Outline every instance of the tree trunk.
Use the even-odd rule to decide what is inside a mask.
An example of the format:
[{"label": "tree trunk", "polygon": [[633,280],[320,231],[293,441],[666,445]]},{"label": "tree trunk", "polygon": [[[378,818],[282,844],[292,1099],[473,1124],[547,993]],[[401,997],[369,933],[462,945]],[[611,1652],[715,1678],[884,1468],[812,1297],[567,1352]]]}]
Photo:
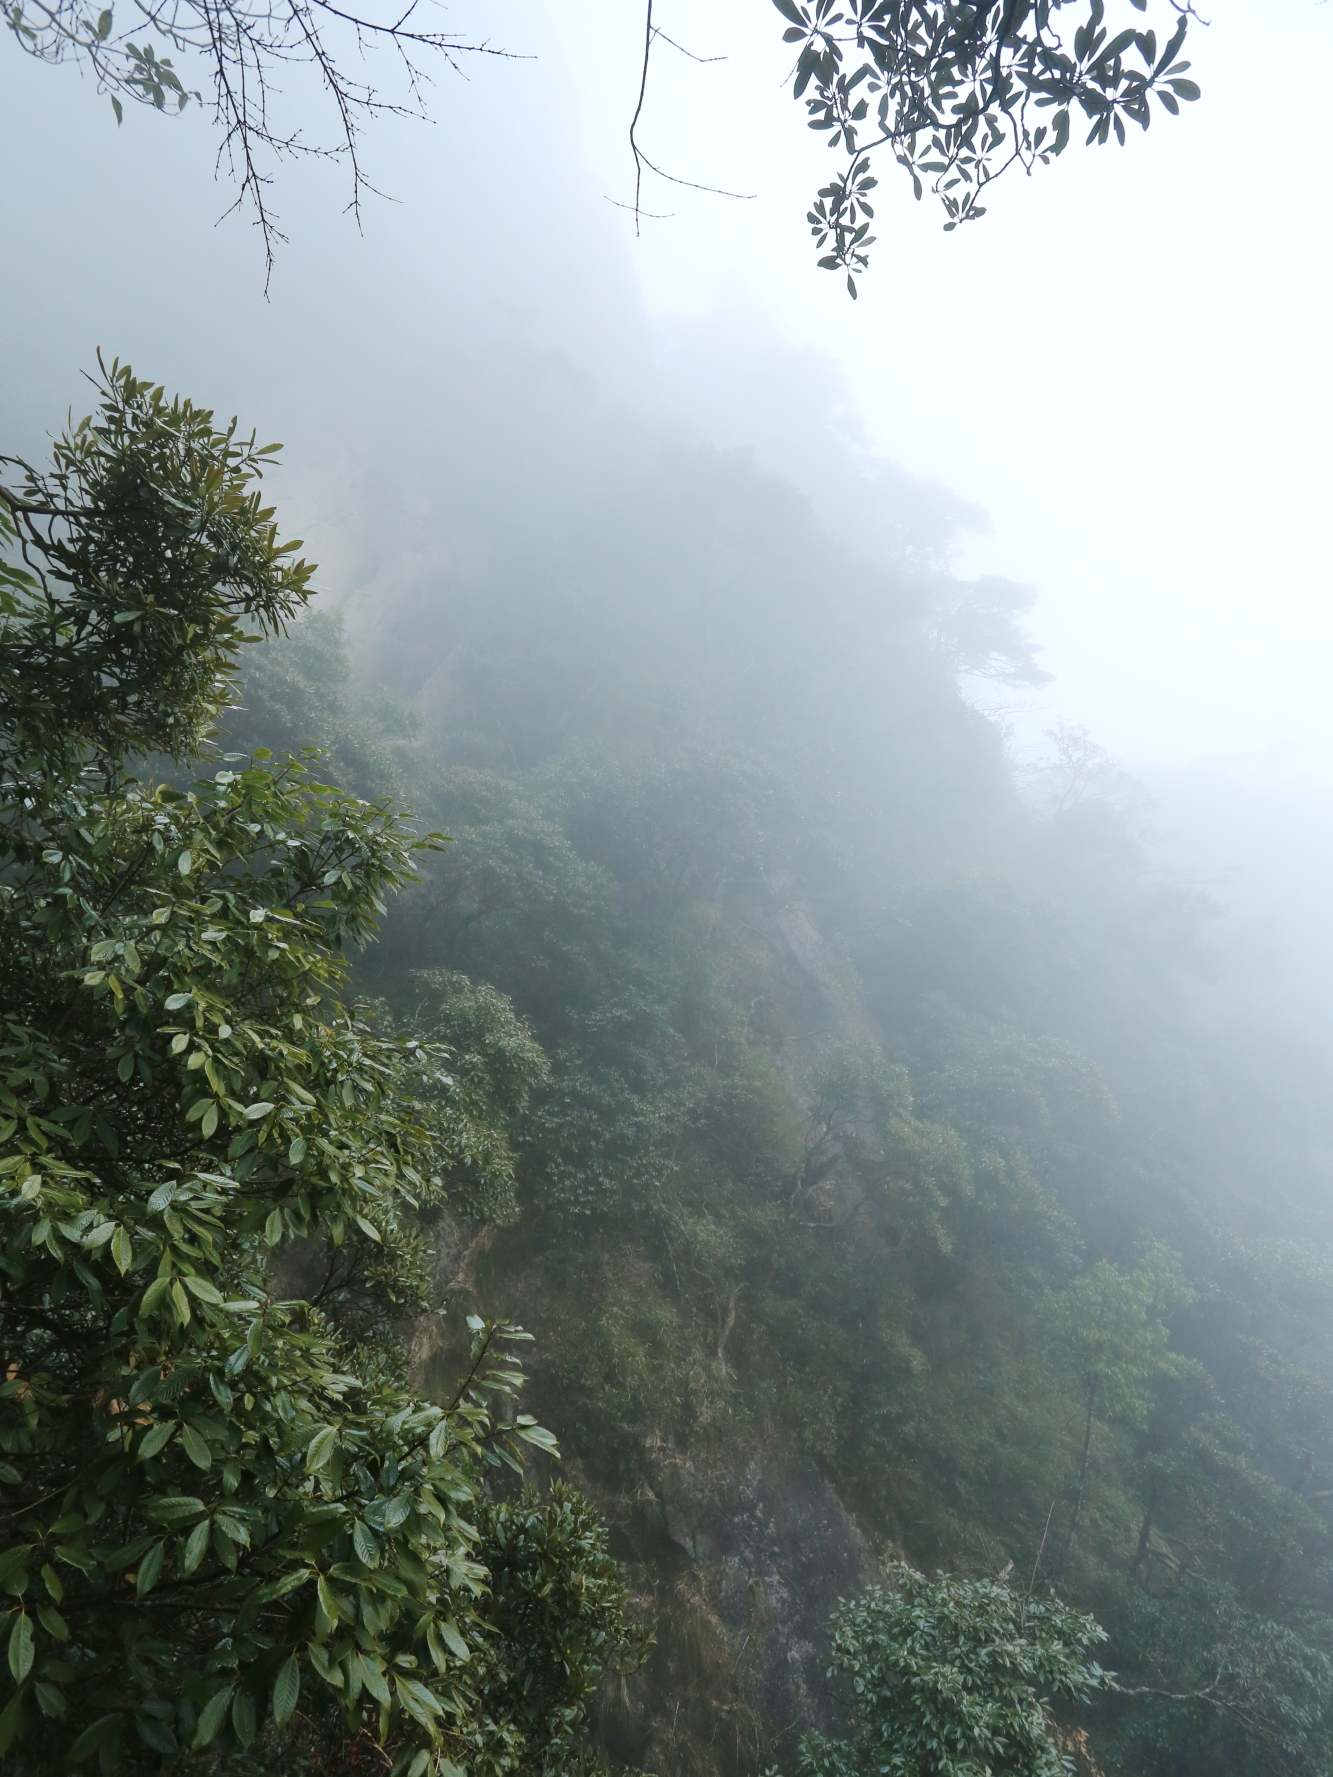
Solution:
[{"label": "tree trunk", "polygon": [[1074,1549],[1080,1525],[1084,1505],[1094,1422],[1095,1405],[1100,1378],[1094,1377],[1089,1389],[1084,1440],[1078,1486],[1075,1504],[1061,1567],[1062,1576]]},{"label": "tree trunk", "polygon": [[1151,1488],[1139,1535],[1137,1547],[1129,1571],[1132,1581],[1137,1578],[1147,1554],[1158,1495],[1158,1490],[1155,1484]]}]

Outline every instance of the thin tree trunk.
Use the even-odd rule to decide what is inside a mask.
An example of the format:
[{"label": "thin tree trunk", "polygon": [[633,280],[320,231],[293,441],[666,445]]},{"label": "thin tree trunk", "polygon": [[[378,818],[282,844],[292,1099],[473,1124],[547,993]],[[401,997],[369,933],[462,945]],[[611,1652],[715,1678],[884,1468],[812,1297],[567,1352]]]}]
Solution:
[{"label": "thin tree trunk", "polygon": [[1147,1555],[1157,1500],[1158,1491],[1155,1484],[1151,1490],[1142,1522],[1136,1550],[1129,1571],[1131,1579],[1136,1579]]},{"label": "thin tree trunk", "polygon": [[1095,1405],[1100,1379],[1095,1377],[1089,1390],[1084,1441],[1077,1494],[1061,1568],[1062,1576],[1074,1549],[1080,1525],[1084,1505],[1094,1422]]}]

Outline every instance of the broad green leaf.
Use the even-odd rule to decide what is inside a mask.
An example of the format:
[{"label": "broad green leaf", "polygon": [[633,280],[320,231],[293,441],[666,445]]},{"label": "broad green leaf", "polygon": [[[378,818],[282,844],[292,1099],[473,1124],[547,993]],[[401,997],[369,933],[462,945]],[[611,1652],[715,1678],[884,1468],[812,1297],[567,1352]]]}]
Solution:
[{"label": "broad green leaf", "polygon": [[70,1766],[79,1764],[109,1744],[122,1725],[122,1717],[117,1713],[110,1713],[100,1717],[79,1735],[67,1754],[67,1762]]},{"label": "broad green leaf", "polygon": [[312,1473],[322,1469],[328,1462],[337,1446],[338,1436],[336,1428],[326,1425],[316,1433],[307,1448],[305,1460],[306,1471]]},{"label": "broad green leaf", "polygon": [[15,1681],[21,1681],[26,1678],[33,1665],[35,1647],[31,1622],[25,1612],[19,1611],[16,1615],[8,1640],[8,1664]]},{"label": "broad green leaf", "polygon": [[181,1444],[190,1460],[199,1469],[206,1471],[213,1467],[213,1458],[207,1442],[194,1426],[186,1424],[181,1429]]},{"label": "broad green leaf", "polygon": [[207,1747],[215,1739],[227,1716],[233,1698],[233,1687],[229,1685],[214,1694],[205,1705],[200,1715],[196,1729],[194,1743],[199,1748]]},{"label": "broad green leaf", "polygon": [[154,1543],[141,1560],[137,1571],[135,1584],[137,1597],[142,1597],[152,1590],[161,1576],[165,1554],[165,1544],[160,1541]]},{"label": "broad green leaf", "polygon": [[387,1705],[391,1700],[381,1662],[363,1652],[351,1656],[358,1664],[363,1685],[377,1701]]},{"label": "broad green leaf", "polygon": [[430,1690],[419,1681],[395,1673],[394,1685],[403,1708],[420,1723],[427,1728],[433,1727],[442,1710],[442,1705]]},{"label": "broad green leaf", "polygon": [[293,1654],[280,1667],[274,1682],[272,1710],[274,1721],[279,1725],[285,1724],[293,1714],[298,1699],[300,1687],[300,1676],[297,1658]]},{"label": "broad green leaf", "polygon": [[206,1517],[194,1526],[187,1541],[181,1565],[183,1574],[188,1576],[194,1573],[201,1564],[208,1547],[211,1525]]},{"label": "broad green leaf", "polygon": [[213,1305],[221,1305],[224,1299],[221,1292],[206,1278],[193,1274],[183,1274],[183,1280],[186,1288],[198,1299]]},{"label": "broad green leaf", "polygon": [[248,1748],[255,1736],[257,1728],[256,1710],[254,1696],[247,1690],[239,1689],[233,1698],[231,1714],[233,1728],[242,1746]]},{"label": "broad green leaf", "polygon": [[177,1428],[177,1423],[174,1419],[159,1422],[148,1430],[137,1450],[136,1454],[141,1461],[154,1457],[167,1445]]}]

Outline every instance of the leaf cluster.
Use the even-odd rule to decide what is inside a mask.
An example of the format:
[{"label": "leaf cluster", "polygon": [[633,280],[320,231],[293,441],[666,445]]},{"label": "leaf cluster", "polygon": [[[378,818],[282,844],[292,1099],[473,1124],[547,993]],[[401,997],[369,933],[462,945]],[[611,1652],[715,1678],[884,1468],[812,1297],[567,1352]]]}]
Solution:
[{"label": "leaf cluster", "polygon": [[[57,443],[54,469],[0,495],[23,565],[7,569],[0,760],[0,1563],[7,1665],[0,1683],[0,1750],[24,1773],[63,1765],[157,1769],[197,1755],[240,1757],[264,1735],[311,1732],[371,1738],[400,1777],[511,1770],[523,1737],[494,1718],[480,1519],[487,1478],[555,1440],[519,1407],[518,1328],[471,1319],[467,1373],[448,1402],[422,1401],[409,1389],[399,1329],[405,1316],[433,1309],[423,1217],[465,1173],[495,1199],[513,1167],[498,1118],[517,1115],[542,1057],[495,995],[473,994],[474,1043],[458,1080],[443,1044],[385,1034],[346,997],[347,952],[364,943],[422,848],[399,813],[320,785],[305,764],[235,759],[188,790],[139,780],[131,753],[195,748],[226,694],[245,616],[280,625],[305,595],[308,578],[251,488],[260,457],[203,413],[112,367],[101,412]],[[312,1249],[330,1256],[327,1287],[311,1301],[284,1298],[282,1254]],[[508,1042],[507,1067],[487,1086],[483,1058]],[[615,1581],[602,1564],[599,1609],[615,1612]],[[566,1698],[559,1731],[570,1731],[578,1704]]]},{"label": "leaf cluster", "polygon": [[[1015,163],[1029,172],[1064,152],[1076,111],[1090,124],[1087,142],[1126,141],[1126,122],[1149,128],[1153,98],[1171,115],[1200,94],[1182,57],[1191,7],[1172,0],[1162,10],[1178,15],[1163,45],[1154,30],[1130,25],[1113,33],[1106,22],[1105,0],[809,0],[773,0],[788,25],[783,41],[799,46],[793,77],[793,95],[806,103],[810,127],[847,160],[844,169],[819,191],[808,217],[823,268],[844,272],[853,299],[873,241],[873,154],[887,147],[921,199],[927,181],[946,211],[946,231],[986,214],[981,200],[990,182]],[[1149,0],[1130,0],[1141,13]],[[1079,23],[1068,29],[1071,7]]]},{"label": "leaf cluster", "polygon": [[1107,1681],[1089,1651],[1106,1637],[1093,1620],[1053,1599],[1031,1599],[999,1580],[961,1580],[946,1574],[932,1580],[903,1563],[895,1563],[890,1587],[873,1589],[839,1608],[831,1624],[834,1669],[850,1679],[854,1698],[852,1736],[839,1742],[812,1735],[802,1743],[801,1777],[862,1777],[891,1771],[897,1777],[1065,1777],[1067,1766],[1055,1736],[1051,1702],[1084,1702]]}]

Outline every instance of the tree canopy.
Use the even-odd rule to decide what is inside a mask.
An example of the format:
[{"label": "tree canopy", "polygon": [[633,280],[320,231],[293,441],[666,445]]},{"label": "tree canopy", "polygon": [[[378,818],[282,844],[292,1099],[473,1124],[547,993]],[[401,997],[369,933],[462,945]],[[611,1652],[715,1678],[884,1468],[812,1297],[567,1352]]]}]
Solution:
[{"label": "tree canopy", "polygon": [[[574,1495],[483,1498],[486,1477],[555,1442],[518,1404],[520,1329],[472,1317],[462,1379],[438,1402],[413,1390],[403,1335],[412,1317],[436,1313],[429,1220],[447,1200],[502,1214],[514,1164],[506,1124],[545,1069],[540,1052],[498,994],[423,982],[420,1019],[458,1029],[466,1051],[390,1030],[347,996],[347,965],[424,848],[399,811],[324,786],[307,763],[230,756],[192,785],[179,776],[232,692],[239,645],[283,625],[306,597],[311,570],[279,536],[256,485],[272,453],[115,364],[102,376],[100,410],[58,441],[50,471],[23,464],[0,496],[0,539],[12,549],[0,587],[0,1387],[0,1582],[7,1596],[0,1752],[25,1773],[89,1764],[158,1770],[208,1748],[227,1759],[266,1744],[379,1744],[398,1774],[545,1769],[578,1734],[589,1689],[629,1636],[597,1517]],[[164,755],[159,777],[136,760]]]},{"label": "tree canopy", "polygon": [[867,1777],[886,1771],[900,1777],[1065,1777],[1068,1767],[1056,1735],[1051,1702],[1084,1702],[1104,1683],[1104,1675],[1089,1653],[1106,1637],[1093,1620],[1052,1599],[1031,1597],[1000,1580],[961,1580],[947,1574],[930,1579],[900,1562],[893,1566],[891,1587],[873,1589],[839,1610],[832,1625],[833,1663],[853,1682],[853,1734],[841,1741],[809,1736],[802,1745],[802,1777]]}]

